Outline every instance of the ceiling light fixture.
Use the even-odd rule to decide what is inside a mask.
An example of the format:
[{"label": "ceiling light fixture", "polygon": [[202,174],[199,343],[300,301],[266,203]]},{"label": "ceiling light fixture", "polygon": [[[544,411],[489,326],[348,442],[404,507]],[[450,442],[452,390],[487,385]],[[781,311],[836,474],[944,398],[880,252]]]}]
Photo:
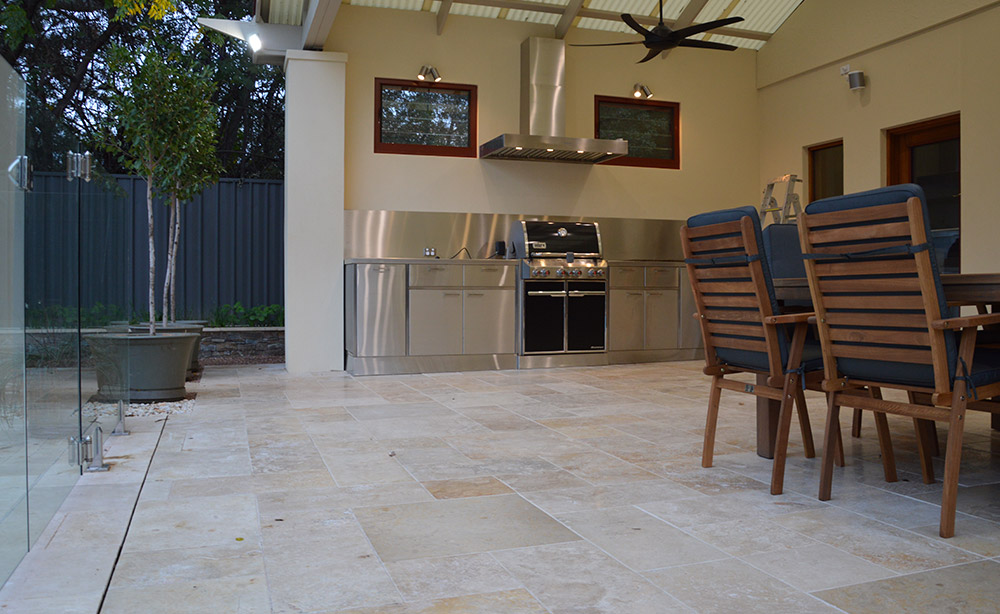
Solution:
[{"label": "ceiling light fixture", "polygon": [[650,98],[654,95],[649,88],[645,85],[638,82],[634,84],[633,96],[637,98]]},{"label": "ceiling light fixture", "polygon": [[254,33],[247,38],[248,44],[253,52],[258,52],[263,47],[262,42],[258,34]]}]

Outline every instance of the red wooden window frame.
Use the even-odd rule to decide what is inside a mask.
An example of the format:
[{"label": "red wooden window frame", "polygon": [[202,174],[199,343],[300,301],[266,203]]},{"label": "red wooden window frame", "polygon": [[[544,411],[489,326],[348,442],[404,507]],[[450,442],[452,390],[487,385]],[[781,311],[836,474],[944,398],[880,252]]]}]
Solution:
[{"label": "red wooden window frame", "polygon": [[[375,78],[374,123],[374,153],[381,153],[462,157],[478,157],[477,137],[477,85],[391,79]],[[381,138],[381,125],[382,89],[384,85],[409,87],[415,89],[445,89],[469,92],[469,144],[465,147],[458,147],[439,145],[427,145],[382,143]]]},{"label": "red wooden window frame", "polygon": [[[600,138],[600,105],[604,103],[619,104],[617,105],[660,109],[667,108],[672,109],[673,159],[657,158],[634,157],[630,154],[625,156],[604,162],[601,165],[609,165],[676,169],[680,169],[680,104],[675,102],[595,95],[594,112],[594,130],[595,138]],[[626,138],[623,134],[622,138]]]}]

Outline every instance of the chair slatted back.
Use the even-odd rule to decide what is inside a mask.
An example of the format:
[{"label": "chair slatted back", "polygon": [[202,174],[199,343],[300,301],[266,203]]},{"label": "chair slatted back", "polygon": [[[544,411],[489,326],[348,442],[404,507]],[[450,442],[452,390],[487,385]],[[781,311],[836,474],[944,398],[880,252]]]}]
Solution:
[{"label": "chair slatted back", "polygon": [[766,262],[762,257],[758,214],[751,206],[691,217],[681,231],[681,240],[704,341],[707,365],[712,366],[722,363],[778,375],[783,373],[783,357],[787,351],[787,339],[772,326],[764,326],[763,318],[777,313]]},{"label": "chair slatted back", "polygon": [[953,333],[931,329],[930,322],[941,318],[945,305],[928,233],[921,190],[899,202],[898,189],[883,189],[884,198],[875,191],[858,195],[852,201],[852,195],[812,203],[799,220],[800,236],[823,351],[826,380],[834,380],[842,376],[934,388],[942,392],[950,390],[955,348]]}]

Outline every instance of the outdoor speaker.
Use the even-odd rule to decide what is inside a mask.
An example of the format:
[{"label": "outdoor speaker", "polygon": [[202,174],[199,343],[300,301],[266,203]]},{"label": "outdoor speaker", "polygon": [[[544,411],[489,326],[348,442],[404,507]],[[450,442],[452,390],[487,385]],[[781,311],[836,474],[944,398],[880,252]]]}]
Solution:
[{"label": "outdoor speaker", "polygon": [[864,71],[852,71],[847,74],[850,90],[859,90],[865,88],[866,85]]}]

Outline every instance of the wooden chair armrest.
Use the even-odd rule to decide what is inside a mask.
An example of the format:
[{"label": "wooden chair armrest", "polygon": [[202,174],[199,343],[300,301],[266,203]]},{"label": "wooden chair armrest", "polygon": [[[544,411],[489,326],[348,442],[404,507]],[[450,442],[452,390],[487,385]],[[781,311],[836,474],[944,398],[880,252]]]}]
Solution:
[{"label": "wooden chair armrest", "polygon": [[936,320],[931,323],[932,328],[942,330],[950,330],[990,325],[1000,323],[1000,313],[993,313],[989,314],[980,314],[971,316],[951,318]]},{"label": "wooden chair armrest", "polygon": [[803,312],[799,313],[795,313],[778,315],[766,316],[763,321],[767,324],[775,325],[780,324],[791,324],[803,322],[807,322],[816,315],[814,312]]}]

